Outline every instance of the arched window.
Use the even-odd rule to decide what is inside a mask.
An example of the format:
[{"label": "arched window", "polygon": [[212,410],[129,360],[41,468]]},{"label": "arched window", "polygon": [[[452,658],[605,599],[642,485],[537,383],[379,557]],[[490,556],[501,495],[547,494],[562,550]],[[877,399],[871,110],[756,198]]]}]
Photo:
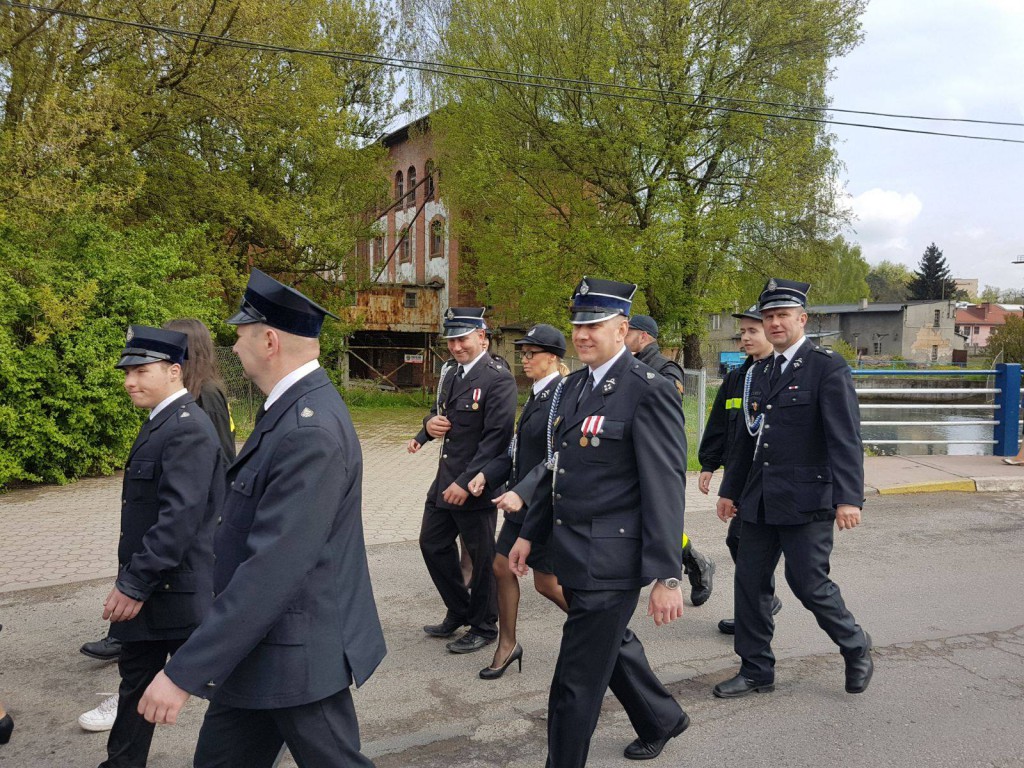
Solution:
[{"label": "arched window", "polygon": [[444,256],[444,220],[440,218],[436,218],[431,222],[430,233],[430,258],[440,258]]},{"label": "arched window", "polygon": [[425,166],[425,200],[433,200],[435,195],[434,164],[432,160],[427,160]]},{"label": "arched window", "polygon": [[414,166],[409,166],[407,174],[408,191],[406,207],[416,208],[416,170]]},{"label": "arched window", "polygon": [[412,257],[412,234],[409,228],[405,227],[401,231],[399,235],[400,239],[399,254],[400,252],[400,263],[411,263]]},{"label": "arched window", "polygon": [[400,202],[400,206],[404,208],[404,187],[403,172],[397,171],[395,178],[395,200]]},{"label": "arched window", "polygon": [[381,236],[377,236],[374,241],[374,245],[373,254],[371,260],[371,266],[375,263],[381,263],[386,258],[386,254],[384,251],[384,238]]}]

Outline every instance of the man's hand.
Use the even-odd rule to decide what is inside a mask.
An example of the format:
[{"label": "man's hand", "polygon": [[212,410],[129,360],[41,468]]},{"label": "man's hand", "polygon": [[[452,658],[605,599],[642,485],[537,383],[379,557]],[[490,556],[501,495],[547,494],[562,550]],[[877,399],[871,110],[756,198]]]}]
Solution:
[{"label": "man's hand", "polygon": [[836,523],[839,530],[856,528],[861,522],[861,511],[857,506],[845,505],[838,505],[836,512]]},{"label": "man's hand", "polygon": [[156,724],[175,724],[180,711],[190,696],[190,694],[177,686],[168,678],[164,672],[160,671],[145,691],[137,709],[138,713],[148,722]]},{"label": "man's hand", "polygon": [[705,495],[709,495],[710,483],[713,473],[707,471],[703,471],[699,474],[698,481],[698,488],[701,493]]},{"label": "man's hand", "polygon": [[514,513],[520,511],[524,505],[523,499],[515,492],[509,491],[502,494],[498,497],[491,500],[499,510]]},{"label": "man's hand", "polygon": [[445,417],[437,414],[427,421],[425,427],[427,433],[434,438],[442,438],[451,428],[451,422]]},{"label": "man's hand", "polygon": [[469,497],[469,492],[453,481],[443,493],[443,498],[445,502],[457,506],[462,506]]},{"label": "man's hand", "polygon": [[108,595],[103,604],[102,619],[114,623],[131,620],[137,616],[143,605],[143,601],[133,599],[124,594],[115,586]]},{"label": "man's hand", "polygon": [[508,559],[510,570],[518,576],[522,577],[526,575],[529,569],[526,562],[531,550],[531,542],[520,537],[516,541],[510,551]]},{"label": "man's hand", "polygon": [[662,626],[682,617],[684,604],[681,588],[670,589],[659,581],[656,581],[650,595],[648,613],[654,620],[656,626]]},{"label": "man's hand", "polygon": [[418,441],[414,439],[410,439],[407,444],[407,449],[408,453],[413,454],[417,453],[421,449],[422,445]]},{"label": "man's hand", "polygon": [[486,484],[486,479],[483,473],[481,472],[469,481],[468,488],[469,492],[475,497],[479,497],[482,493]]},{"label": "man's hand", "polygon": [[724,522],[729,522],[737,513],[737,508],[732,500],[724,497],[720,497],[716,505],[716,515]]}]

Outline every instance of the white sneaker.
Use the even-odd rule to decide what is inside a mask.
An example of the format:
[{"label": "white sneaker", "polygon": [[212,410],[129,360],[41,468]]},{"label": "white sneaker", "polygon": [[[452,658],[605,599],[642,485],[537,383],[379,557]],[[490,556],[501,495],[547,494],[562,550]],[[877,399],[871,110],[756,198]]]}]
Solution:
[{"label": "white sneaker", "polygon": [[106,699],[95,708],[82,714],[78,718],[78,723],[82,729],[92,732],[101,732],[111,730],[117,714],[118,694],[114,694]]}]

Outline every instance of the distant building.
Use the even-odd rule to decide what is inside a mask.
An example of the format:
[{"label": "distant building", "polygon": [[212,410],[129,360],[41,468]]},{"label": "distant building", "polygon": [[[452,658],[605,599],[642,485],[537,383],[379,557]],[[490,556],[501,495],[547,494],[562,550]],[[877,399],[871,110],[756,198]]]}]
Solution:
[{"label": "distant building", "polygon": [[957,309],[956,315],[957,332],[966,337],[968,348],[974,352],[987,347],[991,333],[997,328],[1005,324],[1007,315],[1024,316],[1024,308],[1020,305],[994,304],[985,303]]},{"label": "distant building", "polygon": [[971,299],[976,299],[979,295],[979,280],[976,278],[971,279],[961,278],[954,278],[957,290],[962,291]]}]

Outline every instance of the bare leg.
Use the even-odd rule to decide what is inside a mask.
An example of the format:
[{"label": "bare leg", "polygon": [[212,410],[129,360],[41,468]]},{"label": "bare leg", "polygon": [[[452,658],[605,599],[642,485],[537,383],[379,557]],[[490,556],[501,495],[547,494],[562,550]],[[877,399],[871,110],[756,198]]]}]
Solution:
[{"label": "bare leg", "polygon": [[496,554],[493,563],[493,569],[497,585],[499,637],[491,666],[496,669],[505,661],[516,647],[516,627],[520,597],[519,578],[510,570],[507,556]]},{"label": "bare leg", "polygon": [[568,606],[561,587],[554,574],[545,573],[534,570],[534,584],[537,592],[556,604],[563,612],[568,612]]}]

